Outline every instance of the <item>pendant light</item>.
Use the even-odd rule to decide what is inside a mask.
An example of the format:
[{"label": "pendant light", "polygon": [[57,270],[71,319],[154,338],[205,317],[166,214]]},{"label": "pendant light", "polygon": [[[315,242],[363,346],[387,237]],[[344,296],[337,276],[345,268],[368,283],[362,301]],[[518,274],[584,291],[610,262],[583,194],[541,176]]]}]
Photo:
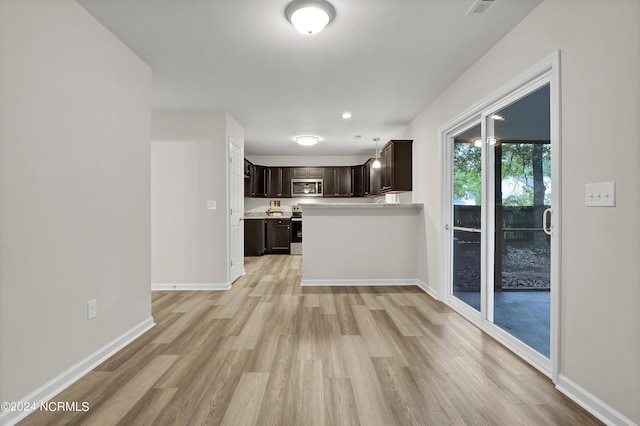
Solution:
[{"label": "pendant light", "polygon": [[379,160],[378,145],[379,138],[374,138],[375,144],[376,144],[375,159],[371,167],[377,169],[381,167],[381,164]]}]

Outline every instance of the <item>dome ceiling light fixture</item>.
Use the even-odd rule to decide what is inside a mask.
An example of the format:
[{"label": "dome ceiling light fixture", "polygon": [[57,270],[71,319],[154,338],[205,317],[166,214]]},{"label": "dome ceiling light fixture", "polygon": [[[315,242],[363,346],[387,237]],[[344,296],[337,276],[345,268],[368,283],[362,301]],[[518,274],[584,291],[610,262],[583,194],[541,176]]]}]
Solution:
[{"label": "dome ceiling light fixture", "polygon": [[310,146],[314,145],[318,143],[320,139],[318,136],[308,135],[300,135],[302,136],[297,136],[295,137],[295,141],[299,144],[305,146]]},{"label": "dome ceiling light fixture", "polygon": [[285,16],[297,30],[306,35],[312,35],[319,32],[335,18],[336,12],[334,7],[327,0],[294,0],[285,8]]}]

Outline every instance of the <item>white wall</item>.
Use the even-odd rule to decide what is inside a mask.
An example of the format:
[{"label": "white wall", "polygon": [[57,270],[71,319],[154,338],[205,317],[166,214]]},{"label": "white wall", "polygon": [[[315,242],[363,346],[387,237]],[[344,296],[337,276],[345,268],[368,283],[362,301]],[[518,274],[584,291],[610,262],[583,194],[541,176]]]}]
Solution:
[{"label": "white wall", "polygon": [[226,113],[226,133],[227,139],[229,138],[233,139],[234,143],[238,146],[243,150],[244,148],[244,141],[245,133],[244,129],[234,118],[230,113]]},{"label": "white wall", "polygon": [[[640,89],[638,76],[640,72],[640,2],[633,0],[596,1],[546,0],[411,122],[404,136],[414,139],[414,201],[425,203],[426,260],[419,274],[432,286],[437,287],[442,278],[440,250],[442,242],[441,191],[443,184],[437,128],[556,50],[561,48],[562,108],[562,265],[561,374],[636,423],[640,423],[640,288],[640,224],[637,219],[640,208],[640,146],[639,142]],[[585,208],[584,203],[585,183],[616,180],[618,200],[616,208]]]},{"label": "white wall", "polygon": [[[151,72],[146,65],[75,2],[70,0],[0,1],[0,179],[0,401],[17,401],[120,336],[151,319],[150,277],[149,162]],[[87,301],[96,298],[98,318],[87,321]]]},{"label": "white wall", "polygon": [[[228,138],[232,137],[242,150],[244,146],[244,130],[226,111],[159,111],[152,114],[151,171],[151,248],[152,258],[151,279],[153,284],[226,284],[228,280],[228,222],[229,218],[228,185]],[[214,200],[217,204],[216,210],[207,210],[207,200]]]},{"label": "white wall", "polygon": [[303,224],[304,228],[303,249],[303,284],[343,284],[348,283],[356,285],[372,284],[383,281],[388,284],[415,282],[418,259],[414,254],[416,250],[416,232],[419,227],[419,222],[423,220],[422,208],[414,206],[385,206],[368,207],[312,206],[303,208]]}]

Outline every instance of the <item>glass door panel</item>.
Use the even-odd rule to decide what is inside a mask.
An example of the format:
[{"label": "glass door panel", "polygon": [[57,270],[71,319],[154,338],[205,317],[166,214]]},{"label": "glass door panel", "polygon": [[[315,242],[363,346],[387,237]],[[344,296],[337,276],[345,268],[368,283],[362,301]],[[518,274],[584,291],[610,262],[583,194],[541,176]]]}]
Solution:
[{"label": "glass door panel", "polygon": [[494,174],[494,238],[493,323],[548,358],[550,354],[550,262],[551,257],[550,238],[543,227],[544,217],[551,204],[551,163],[549,89],[548,84],[488,117],[487,129],[493,132],[487,139],[495,157]]},{"label": "glass door panel", "polygon": [[477,125],[454,137],[453,152],[453,231],[452,252],[453,256],[452,269],[452,295],[479,312],[481,304],[481,279],[482,275],[481,260],[482,171],[482,161],[481,124]]}]

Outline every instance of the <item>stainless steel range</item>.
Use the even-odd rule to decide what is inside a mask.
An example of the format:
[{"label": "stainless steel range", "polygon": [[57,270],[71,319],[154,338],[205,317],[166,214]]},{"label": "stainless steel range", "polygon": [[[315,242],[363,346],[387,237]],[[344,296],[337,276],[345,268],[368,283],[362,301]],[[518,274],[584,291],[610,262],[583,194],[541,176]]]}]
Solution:
[{"label": "stainless steel range", "polygon": [[293,255],[302,255],[302,207],[298,205],[292,205],[291,230],[291,234],[290,253]]}]

